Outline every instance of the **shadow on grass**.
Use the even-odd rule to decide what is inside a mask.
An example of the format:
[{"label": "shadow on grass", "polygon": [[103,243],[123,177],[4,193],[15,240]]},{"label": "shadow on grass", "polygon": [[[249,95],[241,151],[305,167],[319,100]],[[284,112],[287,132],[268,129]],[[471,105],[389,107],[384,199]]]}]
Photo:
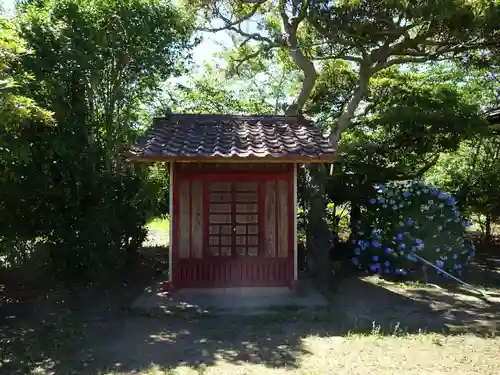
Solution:
[{"label": "shadow on grass", "polygon": [[490,335],[492,327],[496,325],[496,306],[490,306],[456,295],[437,290],[416,288],[399,292],[357,276],[338,280],[334,291],[329,295],[330,307],[322,310],[304,312],[282,310],[279,314],[267,316],[237,316],[211,317],[182,313],[154,317],[140,316],[127,310],[139,290],[130,286],[84,293],[71,293],[70,298],[62,298],[42,315],[21,319],[4,316],[1,325],[2,358],[6,359],[0,372],[8,374],[26,374],[37,366],[52,371],[56,374],[95,374],[116,371],[122,372],[145,371],[153,363],[170,369],[183,365],[202,370],[205,366],[213,366],[219,361],[235,364],[258,363],[271,368],[298,368],[302,357],[314,354],[305,342],[306,337],[345,337],[353,333],[385,335],[413,334],[420,332],[434,332],[452,334],[466,332],[482,336]]}]

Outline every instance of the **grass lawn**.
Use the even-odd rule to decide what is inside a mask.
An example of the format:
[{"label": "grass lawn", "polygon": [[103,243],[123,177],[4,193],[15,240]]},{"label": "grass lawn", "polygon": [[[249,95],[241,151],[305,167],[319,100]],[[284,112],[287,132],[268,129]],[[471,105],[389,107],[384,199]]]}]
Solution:
[{"label": "grass lawn", "polygon": [[146,240],[143,244],[143,248],[167,247],[169,244],[170,228],[170,224],[169,219],[166,215],[162,217],[154,218],[146,224],[146,229],[148,230],[148,234]]},{"label": "grass lawn", "polygon": [[146,227],[150,230],[158,231],[169,232],[169,227],[170,223],[169,222],[169,218],[165,216],[166,217],[161,217],[152,219],[151,221],[146,224]]},{"label": "grass lawn", "polygon": [[149,375],[233,375],[240,374],[257,375],[261,374],[268,375],[308,375],[339,374],[359,375],[372,374],[379,375],[456,374],[464,375],[473,374],[491,375],[497,374],[500,363],[500,338],[480,338],[472,336],[448,336],[436,334],[422,334],[402,336],[386,336],[371,334],[369,335],[354,335],[347,337],[324,337],[312,335],[303,338],[302,354],[297,355],[296,363],[288,366],[271,366],[261,363],[257,360],[233,361],[224,359],[224,353],[220,353],[215,363],[208,366],[203,364],[195,366],[180,365],[170,370],[157,365],[152,365],[147,369],[136,372],[112,372],[108,374],[116,375],[130,375],[134,374]]},{"label": "grass lawn", "polygon": [[133,298],[111,291],[107,296],[98,291],[97,296],[81,296],[82,304],[69,307],[56,303],[43,314],[40,309],[28,310],[36,312],[31,319],[9,312],[2,322],[0,339],[3,361],[0,374],[47,374],[173,375],[227,374],[274,375],[373,374],[377,375],[458,374],[497,375],[500,364],[500,338],[496,334],[500,289],[490,289],[492,303],[482,301],[460,289],[437,289],[415,284],[409,285],[378,281],[371,277],[351,277],[341,281],[330,298],[331,306],[328,310],[306,312],[284,311],[274,316],[236,316],[214,317],[191,315],[179,312],[173,315],[143,316],[126,309]]},{"label": "grass lawn", "polygon": [[[144,316],[128,309],[145,285],[128,284],[106,288],[96,287],[87,291],[66,290],[30,291],[32,297],[13,295],[5,298],[0,313],[0,374],[18,375],[105,375],[199,375],[203,374],[222,375],[318,375],[329,374],[362,375],[473,374],[490,375],[497,374],[500,367],[500,335],[496,335],[500,322],[500,287],[494,283],[488,283],[488,299],[484,300],[460,288],[444,285],[440,288],[433,288],[415,282],[397,283],[369,276],[354,275],[338,280],[328,294],[331,306],[326,310],[302,312],[289,310],[273,316],[234,316],[214,317],[176,312],[170,315]],[[500,277],[498,270],[478,269],[479,276],[489,280]]]}]

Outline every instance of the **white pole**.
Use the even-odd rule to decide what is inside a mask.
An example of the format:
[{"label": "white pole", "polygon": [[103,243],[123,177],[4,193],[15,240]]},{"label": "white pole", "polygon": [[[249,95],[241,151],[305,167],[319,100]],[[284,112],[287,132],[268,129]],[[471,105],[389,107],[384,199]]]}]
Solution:
[{"label": "white pole", "polygon": [[486,293],[477,288],[474,287],[442,269],[438,267],[432,263],[412,252],[411,254],[421,261],[430,266],[441,272],[459,283],[477,292],[486,297],[487,297]]},{"label": "white pole", "polygon": [[168,276],[168,280],[172,282],[172,270],[173,264],[172,266],[173,252],[173,198],[174,188],[173,183],[174,165],[173,161],[169,163],[169,261]]}]

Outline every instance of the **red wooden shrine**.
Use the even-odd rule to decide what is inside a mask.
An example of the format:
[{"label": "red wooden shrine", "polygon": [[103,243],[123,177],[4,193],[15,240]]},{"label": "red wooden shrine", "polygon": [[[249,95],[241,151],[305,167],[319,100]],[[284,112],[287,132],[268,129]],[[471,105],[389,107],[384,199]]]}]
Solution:
[{"label": "red wooden shrine", "polygon": [[235,287],[252,286],[292,286],[298,281],[297,264],[296,214],[297,206],[297,167],[304,163],[327,162],[332,159],[333,152],[326,139],[313,124],[299,117],[268,116],[186,115],[171,115],[155,120],[156,126],[127,154],[135,160],[169,162],[170,190],[170,223],[169,286],[177,288]]},{"label": "red wooden shrine", "polygon": [[189,164],[173,163],[173,213],[172,217],[173,249],[172,257],[173,273],[172,281],[175,286],[190,287],[267,286],[289,285],[294,278],[294,251],[295,247],[294,210],[295,205],[294,182],[294,164],[239,164],[237,169],[231,164]]}]

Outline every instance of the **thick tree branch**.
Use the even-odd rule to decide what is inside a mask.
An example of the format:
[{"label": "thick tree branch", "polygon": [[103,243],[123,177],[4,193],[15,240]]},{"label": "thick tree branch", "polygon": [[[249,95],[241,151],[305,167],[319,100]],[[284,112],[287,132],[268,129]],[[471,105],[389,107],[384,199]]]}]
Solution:
[{"label": "thick tree branch", "polygon": [[236,67],[235,65],[234,70],[237,74],[238,73],[241,66],[246,62],[250,60],[258,57],[263,54],[261,49],[259,49],[255,51],[254,52],[244,56],[241,58],[236,58],[232,57],[232,60],[236,62]]},{"label": "thick tree branch", "polygon": [[329,55],[325,56],[315,57],[314,60],[333,60],[337,59],[349,61],[358,63],[362,63],[363,59],[360,57],[349,55],[337,54],[339,55]]},{"label": "thick tree branch", "polygon": [[279,10],[282,20],[282,27],[284,38],[289,49],[292,60],[294,61],[298,68],[302,70],[304,77],[301,89],[297,98],[293,104],[287,108],[286,113],[288,115],[297,115],[301,112],[315,85],[317,77],[317,73],[313,63],[303,52],[298,44],[297,31],[299,25],[305,18],[308,5],[308,0],[306,0],[302,3],[300,12],[292,17],[291,22],[286,12],[286,0],[280,0],[279,5]]},{"label": "thick tree branch", "polygon": [[336,130],[330,132],[330,141],[334,148],[337,146],[340,140],[342,132],[348,128],[355,113],[355,112],[362,100],[366,95],[368,91],[368,84],[373,72],[370,66],[366,62],[360,65],[359,77],[356,88],[354,90],[353,95],[339,118],[337,122]]},{"label": "thick tree branch", "polygon": [[223,17],[221,13],[217,10],[216,12],[217,16],[224,20],[225,24],[224,26],[217,28],[198,28],[196,29],[200,31],[213,32],[217,32],[221,31],[226,30],[237,25],[239,25],[243,22],[250,19],[251,17],[255,15],[260,8],[263,3],[259,2],[255,4],[254,5],[249,13],[235,21],[231,21],[225,17]]},{"label": "thick tree branch", "polygon": [[437,153],[432,156],[430,160],[425,163],[422,167],[413,173],[408,175],[404,175],[405,179],[415,179],[419,178],[431,168],[436,164],[441,154]]}]

